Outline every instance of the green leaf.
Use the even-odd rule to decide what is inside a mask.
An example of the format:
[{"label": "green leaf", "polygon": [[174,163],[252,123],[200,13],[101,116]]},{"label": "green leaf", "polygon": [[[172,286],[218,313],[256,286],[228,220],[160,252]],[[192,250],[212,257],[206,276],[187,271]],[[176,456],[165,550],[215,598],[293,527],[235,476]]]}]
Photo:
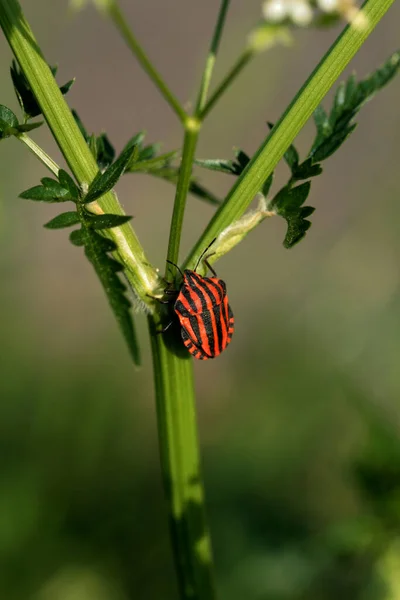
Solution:
[{"label": "green leaf", "polygon": [[267,197],[273,182],[274,176],[274,172],[272,172],[266,180],[263,185],[261,191],[264,196]]},{"label": "green leaf", "polygon": [[194,164],[203,168],[224,173],[238,175],[237,169],[233,160],[217,159],[195,159]]},{"label": "green leaf", "polygon": [[106,169],[110,165],[111,165],[115,157],[115,150],[110,141],[106,133],[102,133],[96,138],[97,144],[97,151],[95,157],[98,165],[101,170]]},{"label": "green leaf", "polygon": [[113,162],[115,155],[115,150],[110,141],[106,133],[102,133],[98,136],[93,134],[89,135],[80,118],[76,111],[72,109],[72,113],[75,120],[97,163],[101,171],[105,169]]},{"label": "green leaf", "polygon": [[338,150],[338,149],[354,130],[358,124],[353,124],[350,126],[346,126],[342,128],[338,128],[334,130],[333,134],[320,144],[314,151],[311,158],[315,161],[321,161],[325,160],[335,152]]},{"label": "green leaf", "polygon": [[315,157],[313,158],[309,158],[299,165],[294,168],[292,172],[292,179],[293,183],[295,181],[307,179],[317,176],[321,174],[323,170],[320,164],[314,164]]},{"label": "green leaf", "polygon": [[59,88],[62,94],[65,95],[66,95],[72,86],[75,82],[75,78],[72,79],[63,85]]},{"label": "green leaf", "polygon": [[194,163],[199,166],[206,169],[220,172],[230,174],[236,175],[237,176],[241,174],[247,165],[250,159],[246,153],[239,149],[236,149],[234,152],[237,160],[213,159],[195,159]]},{"label": "green leaf", "polygon": [[63,188],[69,191],[69,196],[76,201],[78,201],[80,197],[80,190],[79,188],[72,178],[67,172],[62,169],[60,169],[58,174],[59,182]]},{"label": "green leaf", "polygon": [[368,101],[395,76],[400,67],[400,52],[398,51],[391,56],[385,64],[366,78],[357,83],[354,75],[350,76],[346,82],[341,82],[336,91],[331,111],[329,117],[321,106],[314,113],[314,119],[317,129],[317,134],[309,154],[315,162],[324,160],[334,153],[355,129],[354,118],[363,105]]},{"label": "green leaf", "polygon": [[107,229],[120,226],[132,219],[132,217],[127,215],[107,214],[102,215],[98,215],[90,216],[87,222],[89,226],[96,230]]},{"label": "green leaf", "polygon": [[30,123],[26,123],[20,124],[16,127],[17,131],[21,133],[31,131],[40,127],[44,124],[44,121],[38,121],[40,122]]},{"label": "green leaf", "polygon": [[86,242],[86,231],[83,229],[79,229],[71,232],[69,238],[72,244],[76,246],[84,246]]},{"label": "green leaf", "polygon": [[43,226],[49,229],[59,229],[69,227],[78,224],[80,220],[78,213],[75,211],[69,211],[56,216]]},{"label": "green leaf", "polygon": [[[172,166],[171,162],[179,156],[179,151],[175,150],[156,156],[159,147],[156,143],[143,148],[143,143],[145,136],[144,132],[140,132],[129,140],[128,145],[132,145],[134,149],[131,158],[126,166],[125,173],[145,173],[175,184],[178,182],[179,167]],[[213,205],[219,205],[222,201],[200,184],[192,177],[189,188],[190,192],[197,197]],[[240,160],[244,161],[246,154],[240,153]],[[239,162],[237,167],[240,168]]]},{"label": "green leaf", "polygon": [[88,192],[84,200],[87,203],[92,202],[102,196],[106,193],[113,189],[119,178],[120,178],[132,157],[135,150],[135,145],[131,141],[124,149],[114,163],[113,163],[102,173],[95,177],[89,188]]},{"label": "green leaf", "polygon": [[139,152],[138,161],[145,161],[150,160],[156,157],[156,156],[160,150],[161,146],[159,143],[155,143],[142,148],[141,148]]},{"label": "green leaf", "polygon": [[194,179],[192,177],[189,187],[189,192],[193,195],[215,206],[221,205],[221,200]]},{"label": "green leaf", "polygon": [[143,160],[137,160],[130,163],[124,173],[131,173],[138,172],[158,175],[154,172],[169,166],[172,161],[178,157],[180,151],[174,150],[169,152],[149,159]]},{"label": "green leaf", "polygon": [[[21,193],[19,197],[23,199],[28,199],[36,201],[51,202],[63,202],[73,200],[69,195],[68,190],[66,190],[60,186],[58,188],[51,186],[42,186],[36,186],[29,189]],[[56,183],[59,185],[57,181]]]},{"label": "green leaf", "polygon": [[306,218],[314,212],[314,207],[302,206],[309,195],[311,185],[309,181],[294,187],[287,186],[283,187],[269,204],[269,209],[274,211],[286,220],[287,224],[287,232],[283,244],[286,248],[290,248],[301,240],[305,235],[311,224]]},{"label": "green leaf", "polygon": [[18,120],[15,114],[7,107],[3,105],[0,105],[0,140],[10,136],[15,135],[15,130],[18,126]]},{"label": "green leaf", "polygon": [[[74,245],[84,246],[86,256],[91,263],[102,285],[114,314],[126,341],[130,353],[135,364],[140,364],[140,353],[132,316],[131,313],[131,304],[126,294],[127,289],[125,285],[118,276],[118,273],[123,270],[123,266],[107,253],[112,250],[116,249],[116,245],[110,240],[103,237],[89,226],[83,225],[82,229],[74,231],[70,234],[70,239]],[[87,222],[91,224],[92,218]]]},{"label": "green leaf", "polygon": [[[42,112],[30,87],[29,83],[24,74],[19,68],[15,60],[13,60],[10,70],[12,80],[17,98],[26,119],[30,119],[39,115],[43,113]],[[60,90],[62,94],[66,94],[69,90],[74,80],[72,80],[62,86]],[[57,71],[57,67],[49,67],[55,77]]]},{"label": "green leaf", "polygon": [[294,145],[290,145],[287,151],[285,152],[284,157],[285,160],[292,171],[296,171],[299,161],[299,155]]},{"label": "green leaf", "polygon": [[[214,206],[217,206],[221,204],[221,200],[203,186],[197,182],[195,178],[192,177],[189,187],[189,192],[193,195],[205,201]],[[158,170],[150,173],[152,175],[174,184],[176,184],[178,180],[179,173],[179,169],[175,167],[170,167]]]}]

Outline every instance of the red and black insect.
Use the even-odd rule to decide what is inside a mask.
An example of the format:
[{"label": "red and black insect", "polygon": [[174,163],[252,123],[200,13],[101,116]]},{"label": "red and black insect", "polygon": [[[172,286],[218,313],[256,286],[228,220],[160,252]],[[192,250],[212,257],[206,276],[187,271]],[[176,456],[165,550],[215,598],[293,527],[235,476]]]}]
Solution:
[{"label": "red and black insect", "polygon": [[173,265],[181,272],[183,283],[178,291],[167,288],[166,294],[177,293],[177,297],[174,303],[174,310],[180,322],[182,339],[184,344],[190,353],[197,359],[204,360],[218,356],[227,346],[231,341],[234,330],[234,317],[228,301],[225,282],[217,277],[216,273],[208,262],[204,260],[205,264],[215,277],[203,277],[196,272],[198,266],[209,246],[200,257],[194,270],[186,269],[182,272],[177,265]]}]

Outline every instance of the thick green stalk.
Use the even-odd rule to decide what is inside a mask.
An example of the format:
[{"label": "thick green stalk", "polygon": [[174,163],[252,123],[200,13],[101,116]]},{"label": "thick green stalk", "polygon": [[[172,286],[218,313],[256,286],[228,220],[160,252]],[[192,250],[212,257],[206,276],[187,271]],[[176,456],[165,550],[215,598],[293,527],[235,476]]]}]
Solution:
[{"label": "thick green stalk", "polygon": [[105,3],[104,11],[109,15],[112,20],[130,49],[135,56],[142,67],[166,101],[182,122],[187,118],[187,114],[160,74],[155,68],[149,59],[146,53],[138,41],[129,27],[125,18],[116,0],[109,0]]},{"label": "thick green stalk", "polygon": [[[29,82],[46,120],[60,149],[77,181],[81,184],[87,184],[91,182],[98,171],[96,163],[61,93],[24,16],[17,0],[0,0],[0,24],[11,48]],[[118,246],[117,255],[126,268],[126,275],[140,298],[144,301],[148,301],[147,294],[151,293],[158,281],[156,272],[150,265],[138,240],[130,225],[126,224],[118,228],[111,229],[109,234]],[[99,200],[99,205],[104,212],[123,214],[121,206],[113,193],[108,193]]]},{"label": "thick green stalk", "polygon": [[195,111],[195,116],[199,115],[206,101],[208,92],[215,63],[228,10],[230,2],[230,0],[222,0],[217,21],[206,62]]},{"label": "thick green stalk", "polygon": [[243,214],[267,178],[271,173],[287,149],[323,98],[395,0],[367,0],[363,6],[364,26],[348,25],[317,66],[258,150],[242,174],[236,181],[225,200],[208,225],[185,262],[185,267],[191,268],[205,247],[227,227]]},{"label": "thick green stalk", "polygon": [[149,327],[151,339],[156,392],[159,446],[164,487],[169,509],[170,527],[181,600],[215,600],[215,594],[211,542],[204,507],[204,492],[198,445],[193,378],[192,360],[178,338],[178,333],[171,328],[166,334],[157,335],[161,324],[159,320],[149,316]]}]

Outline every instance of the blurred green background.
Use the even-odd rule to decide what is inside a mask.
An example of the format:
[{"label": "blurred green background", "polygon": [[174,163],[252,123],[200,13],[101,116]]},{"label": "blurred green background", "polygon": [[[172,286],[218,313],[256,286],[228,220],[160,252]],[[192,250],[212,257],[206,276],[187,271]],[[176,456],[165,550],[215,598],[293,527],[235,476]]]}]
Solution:
[{"label": "blurred green background", "polygon": [[[284,221],[269,220],[218,264],[218,273],[226,280],[236,320],[235,339],[219,359],[196,365],[200,433],[220,598],[232,600],[400,600],[400,400],[399,183],[400,79],[396,79],[360,112],[358,129],[336,155],[326,162],[324,175],[314,182],[309,203],[317,207],[307,239],[290,251],[283,249]],[[45,231],[42,226],[58,209],[18,200],[17,195],[47,173],[15,139],[0,146],[0,339],[0,598],[10,600],[84,600],[173,599],[177,597],[160,476],[150,355],[143,316],[138,317],[145,367],[135,373],[92,268],[62,232]],[[145,128],[148,142],[163,141],[165,151],[181,145],[180,126],[111,26],[90,9],[72,19],[65,0],[39,1],[22,5],[49,63],[59,63],[59,83],[78,77],[68,99],[90,131],[106,130],[118,149],[136,132]],[[213,112],[205,126],[197,156],[229,158],[235,145],[252,154],[266,134],[266,120],[275,121],[341,29],[322,31],[297,31],[294,48],[276,48],[256,59]],[[121,2],[140,40],[181,100],[194,98],[217,9],[217,1],[154,0]],[[169,184],[130,174],[117,186],[120,198],[153,262],[162,267],[174,192]],[[216,72],[216,79],[231,65],[260,14],[260,0],[234,0]],[[400,6],[393,6],[351,65],[362,78],[397,49]],[[212,208],[191,197],[188,203],[182,251],[186,252],[213,213]],[[4,39],[0,38],[1,103],[18,108],[7,71],[12,57]],[[202,172],[202,180],[223,196],[234,180]],[[63,161],[44,127],[33,136],[59,163]],[[310,122],[296,144],[306,152],[314,129]],[[278,183],[286,176],[285,166],[278,167]]]}]

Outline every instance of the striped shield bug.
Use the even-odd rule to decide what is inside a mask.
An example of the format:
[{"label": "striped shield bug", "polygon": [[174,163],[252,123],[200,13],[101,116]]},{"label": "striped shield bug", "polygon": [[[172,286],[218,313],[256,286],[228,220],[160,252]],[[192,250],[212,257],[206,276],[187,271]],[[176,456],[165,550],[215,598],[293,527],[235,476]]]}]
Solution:
[{"label": "striped shield bug", "polygon": [[[206,249],[200,257],[194,270],[186,269],[182,272],[176,264],[169,262],[179,270],[182,277],[182,283],[179,290],[166,289],[167,294],[178,294],[174,303],[174,310],[179,320],[183,342],[188,351],[197,359],[204,360],[218,356],[227,346],[230,342],[234,331],[234,317],[228,301],[225,282],[218,278],[215,271],[203,257],[215,240]],[[196,272],[202,259],[214,277],[204,277]]]}]

